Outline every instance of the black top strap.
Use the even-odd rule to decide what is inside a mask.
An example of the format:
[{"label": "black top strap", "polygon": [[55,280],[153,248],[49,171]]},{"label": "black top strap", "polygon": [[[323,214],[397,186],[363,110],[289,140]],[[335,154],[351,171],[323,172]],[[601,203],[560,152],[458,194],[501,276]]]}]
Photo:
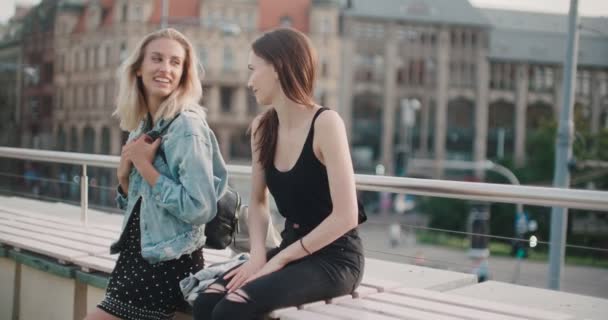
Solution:
[{"label": "black top strap", "polygon": [[329,108],[323,107],[321,107],[315,114],[312,121],[312,127],[314,127],[314,124],[317,118],[323,111],[328,110],[329,110]]}]

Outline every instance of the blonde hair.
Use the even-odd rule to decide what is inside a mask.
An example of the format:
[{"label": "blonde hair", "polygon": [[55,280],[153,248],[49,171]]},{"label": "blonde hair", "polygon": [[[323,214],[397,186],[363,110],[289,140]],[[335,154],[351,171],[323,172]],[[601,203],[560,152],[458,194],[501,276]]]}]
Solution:
[{"label": "blonde hair", "polygon": [[146,46],[154,40],[164,38],[174,40],[181,44],[185,51],[185,57],[183,65],[183,72],[177,88],[162,102],[156,114],[152,115],[155,121],[160,118],[167,119],[173,118],[176,114],[190,108],[194,109],[204,115],[204,110],[199,105],[202,95],[201,79],[204,75],[203,69],[199,62],[192,46],[188,39],[180,32],[171,28],[156,31],[145,36],[131,54],[121,65],[118,72],[119,82],[118,95],[116,101],[116,108],[113,115],[118,117],[120,121],[120,127],[124,130],[131,131],[135,129],[148,112],[142,80],[136,74],[141,67],[144,58]]}]

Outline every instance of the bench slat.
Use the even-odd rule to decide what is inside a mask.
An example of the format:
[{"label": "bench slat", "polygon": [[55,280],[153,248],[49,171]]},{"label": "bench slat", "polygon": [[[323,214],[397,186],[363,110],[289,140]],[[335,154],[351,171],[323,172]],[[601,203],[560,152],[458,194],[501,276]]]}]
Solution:
[{"label": "bench slat", "polygon": [[37,233],[7,226],[3,225],[0,225],[0,232],[30,239],[43,242],[50,244],[57,245],[66,248],[80,251],[85,252],[92,255],[97,254],[104,253],[108,251],[108,247],[92,245],[55,236],[42,234]]},{"label": "bench slat", "polygon": [[90,256],[86,257],[76,258],[73,263],[79,266],[92,270],[104,272],[109,274],[113,270],[115,265],[115,261],[98,257]]},{"label": "bench slat", "polygon": [[313,312],[336,317],[343,319],[370,320],[391,320],[400,319],[400,317],[394,317],[380,314],[359,309],[355,309],[344,306],[338,305],[329,304],[329,305],[318,306],[307,310]]},{"label": "bench slat", "polygon": [[30,251],[48,256],[56,259],[70,262],[77,258],[88,256],[86,252],[70,249],[47,243],[18,236],[0,233],[0,242],[9,245],[13,247]]},{"label": "bench slat", "polygon": [[[64,223],[75,226],[82,226],[82,224],[78,221],[62,217],[58,217],[50,214],[43,214],[30,211],[19,208],[9,207],[0,205],[0,211],[4,211],[6,213],[15,214],[21,216],[25,216],[39,219],[52,222],[59,222]],[[116,226],[107,224],[95,223],[95,227],[99,229],[114,232],[119,232],[121,227],[120,225]],[[76,207],[72,209],[80,210]],[[52,206],[54,204],[47,204]]]},{"label": "bench slat", "polygon": [[66,231],[49,228],[46,228],[22,222],[18,221],[0,220],[0,225],[4,225],[16,228],[27,231],[37,232],[37,233],[56,236],[85,243],[107,247],[108,247],[114,242],[106,238],[96,237],[92,235],[87,235],[79,233],[73,232],[66,232]]},{"label": "bench slat", "polygon": [[549,319],[562,320],[572,319],[572,317],[567,315],[528,307],[519,305],[517,306],[496,302],[488,301],[481,301],[477,299],[446,293],[442,293],[428,290],[413,288],[400,288],[390,292],[393,293],[442,303],[466,307],[482,310],[500,313],[507,315],[535,320],[545,320]]},{"label": "bench slat", "polygon": [[443,314],[427,310],[421,310],[401,305],[397,305],[383,302],[375,301],[366,298],[364,299],[357,299],[349,301],[344,301],[338,304],[340,306],[355,310],[364,310],[374,314],[390,316],[406,319],[419,320],[462,320],[462,318]]},{"label": "bench slat", "polygon": [[372,300],[400,306],[425,312],[435,313],[438,312],[458,318],[472,318],[482,320],[517,320],[522,318],[520,317],[515,317],[502,314],[464,307],[449,304],[445,304],[427,300],[388,293],[379,293],[381,294],[372,295],[366,298]]},{"label": "bench slat", "polygon": [[313,312],[305,310],[300,310],[294,309],[296,310],[290,310],[284,313],[282,313],[279,319],[284,320],[336,320],[343,319],[345,318],[334,317]]},{"label": "bench slat", "polygon": [[86,227],[82,225],[78,226],[63,224],[59,222],[54,222],[42,220],[37,219],[32,217],[22,216],[0,212],[0,219],[5,219],[13,221],[19,221],[31,224],[48,228],[52,228],[58,230],[65,230],[80,233],[87,235],[89,234],[109,239],[114,240],[119,238],[120,234],[104,230],[97,229],[90,226]]}]

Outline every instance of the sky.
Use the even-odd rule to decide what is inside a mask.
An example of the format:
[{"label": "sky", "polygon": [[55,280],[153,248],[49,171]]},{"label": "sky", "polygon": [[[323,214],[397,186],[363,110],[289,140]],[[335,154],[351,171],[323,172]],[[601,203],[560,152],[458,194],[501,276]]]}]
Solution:
[{"label": "sky", "polygon": [[[568,13],[570,0],[469,0],[474,6],[525,10],[546,12],[559,13]],[[579,0],[579,14],[589,16],[603,16],[608,17],[608,1],[604,0]],[[0,22],[4,23],[14,14],[15,3],[32,4],[37,4],[41,0],[0,0]]]}]

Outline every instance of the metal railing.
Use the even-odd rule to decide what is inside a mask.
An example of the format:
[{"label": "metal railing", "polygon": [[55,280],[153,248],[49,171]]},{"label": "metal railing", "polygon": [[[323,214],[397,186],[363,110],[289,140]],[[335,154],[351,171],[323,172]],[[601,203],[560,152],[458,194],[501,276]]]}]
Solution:
[{"label": "metal railing", "polygon": [[[388,192],[395,193],[474,200],[544,206],[556,206],[569,208],[605,211],[608,210],[608,192],[577,189],[514,185],[474,182],[467,182],[443,180],[396,177],[356,174],[356,182],[358,190]],[[119,163],[119,156],[113,156],[42,150],[4,147],[0,147],[0,157],[36,161],[79,165],[83,167],[81,178],[86,177],[87,166],[111,168],[117,168]],[[228,165],[228,170],[232,178],[243,179],[249,179],[251,174],[250,166],[234,165]],[[87,184],[85,178],[80,188],[86,190]],[[83,214],[87,213],[85,208]]]},{"label": "metal railing", "polygon": [[[587,190],[546,187],[470,182],[381,176],[357,174],[355,178],[358,190],[385,192],[426,196],[508,203],[604,211],[608,211],[608,192]],[[25,160],[76,165],[82,166],[80,181],[81,203],[81,222],[87,225],[88,195],[87,166],[110,168],[118,168],[120,157],[114,156],[16,148],[0,147],[0,157]],[[228,165],[228,170],[232,179],[250,179],[252,167],[239,165]]]}]

